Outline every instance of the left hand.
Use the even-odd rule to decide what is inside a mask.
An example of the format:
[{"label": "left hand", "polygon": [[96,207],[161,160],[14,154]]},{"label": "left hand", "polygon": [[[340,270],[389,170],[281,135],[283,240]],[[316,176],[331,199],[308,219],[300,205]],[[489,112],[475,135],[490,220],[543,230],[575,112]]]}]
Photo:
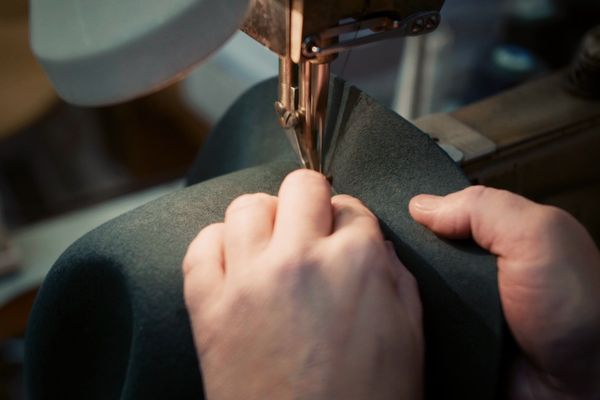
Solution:
[{"label": "left hand", "polygon": [[290,174],[282,184],[278,198],[263,194],[245,195],[235,200],[227,210],[224,222],[203,229],[190,246],[184,261],[184,290],[208,400],[237,399],[418,399],[422,397],[423,361],[423,343],[420,302],[415,281],[383,238],[376,219],[359,201],[348,196],[331,197],[331,189],[325,177],[315,172],[303,170]]},{"label": "left hand", "polygon": [[498,279],[500,298],[508,326],[523,354],[516,360],[510,378],[508,391],[511,399],[569,399],[600,399],[600,253],[585,228],[566,212],[556,208],[537,204],[513,193],[481,186],[475,186],[443,197],[427,195],[416,196],[410,203],[410,212],[414,218],[437,234],[447,238],[461,239],[472,237],[478,244],[498,257]]}]

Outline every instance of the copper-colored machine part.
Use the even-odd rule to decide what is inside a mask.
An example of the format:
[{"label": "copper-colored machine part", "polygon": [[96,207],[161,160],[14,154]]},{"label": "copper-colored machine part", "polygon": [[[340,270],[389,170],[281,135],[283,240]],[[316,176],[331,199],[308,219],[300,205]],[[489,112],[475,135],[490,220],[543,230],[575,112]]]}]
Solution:
[{"label": "copper-colored machine part", "polygon": [[[440,21],[439,12],[445,0],[252,0],[247,17],[242,27],[243,31],[280,56],[279,84],[279,98],[275,105],[276,112],[304,167],[322,172],[322,146],[326,120],[329,80],[329,66],[339,53],[356,46],[392,37],[417,35],[427,33],[437,28]],[[352,40],[341,41],[341,35],[367,30],[371,33]]]},{"label": "copper-colored machine part", "polygon": [[[304,38],[320,33],[338,25],[342,21],[347,19],[364,20],[374,16],[385,16],[395,19],[402,19],[426,11],[440,11],[445,0],[252,0],[247,17],[241,28],[246,33],[265,46],[282,57],[290,57],[298,64],[301,50],[297,43],[301,44]],[[297,44],[291,47],[291,41]]]}]

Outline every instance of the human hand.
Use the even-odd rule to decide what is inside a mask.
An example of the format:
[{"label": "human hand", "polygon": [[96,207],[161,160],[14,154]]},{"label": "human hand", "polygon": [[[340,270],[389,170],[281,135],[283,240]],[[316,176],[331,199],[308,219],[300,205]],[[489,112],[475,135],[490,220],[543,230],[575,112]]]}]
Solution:
[{"label": "human hand", "polygon": [[207,396],[211,400],[240,399],[418,399],[422,396],[423,346],[421,306],[415,281],[383,238],[375,216],[357,200],[348,196],[331,196],[331,189],[325,177],[315,172],[303,170],[290,174],[282,184],[278,198],[263,194],[245,195],[235,200],[227,210],[224,222],[203,229],[190,246],[184,261],[184,292],[200,362]]},{"label": "human hand", "polygon": [[498,256],[498,276],[501,301],[508,325],[525,356],[516,363],[509,390],[512,399],[600,399],[600,254],[585,229],[569,214],[557,208],[539,205],[509,192],[476,186],[444,197],[421,195],[411,199],[409,210],[414,219],[437,234],[449,238],[466,238],[472,236],[479,245]]}]

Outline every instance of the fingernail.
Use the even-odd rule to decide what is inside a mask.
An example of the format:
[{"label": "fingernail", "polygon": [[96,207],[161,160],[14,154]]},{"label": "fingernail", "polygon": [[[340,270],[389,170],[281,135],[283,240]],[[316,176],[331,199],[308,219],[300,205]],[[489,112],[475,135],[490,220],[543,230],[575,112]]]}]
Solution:
[{"label": "fingernail", "polygon": [[413,206],[418,209],[422,211],[432,211],[436,209],[440,206],[443,197],[431,195],[420,195],[413,200]]}]

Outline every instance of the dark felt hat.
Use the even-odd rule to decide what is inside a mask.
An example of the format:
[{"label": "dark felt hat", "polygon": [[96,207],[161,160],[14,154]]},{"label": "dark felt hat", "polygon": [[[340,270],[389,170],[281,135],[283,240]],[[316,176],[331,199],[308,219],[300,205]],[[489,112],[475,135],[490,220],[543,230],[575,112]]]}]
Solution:
[{"label": "dark felt hat", "polygon": [[[255,86],[235,103],[214,131],[188,177],[191,186],[150,203],[101,226],[73,244],[56,263],[40,291],[28,327],[26,353],[26,378],[30,398],[138,399],[143,398],[202,399],[202,385],[182,293],[181,263],[188,244],[203,226],[222,220],[225,208],[238,195],[249,192],[276,193],[284,176],[298,166],[271,107],[277,93],[277,81],[273,79]],[[417,278],[423,302],[426,343],[426,398],[431,399],[493,399],[497,396],[501,356],[505,333],[497,287],[495,258],[468,242],[448,242],[437,237],[411,219],[406,208],[411,197],[420,193],[446,194],[464,188],[469,184],[459,168],[428,136],[357,89],[337,79],[332,82],[325,168],[333,178],[334,191],[359,197],[379,218],[385,234],[394,244],[400,258]]]}]

